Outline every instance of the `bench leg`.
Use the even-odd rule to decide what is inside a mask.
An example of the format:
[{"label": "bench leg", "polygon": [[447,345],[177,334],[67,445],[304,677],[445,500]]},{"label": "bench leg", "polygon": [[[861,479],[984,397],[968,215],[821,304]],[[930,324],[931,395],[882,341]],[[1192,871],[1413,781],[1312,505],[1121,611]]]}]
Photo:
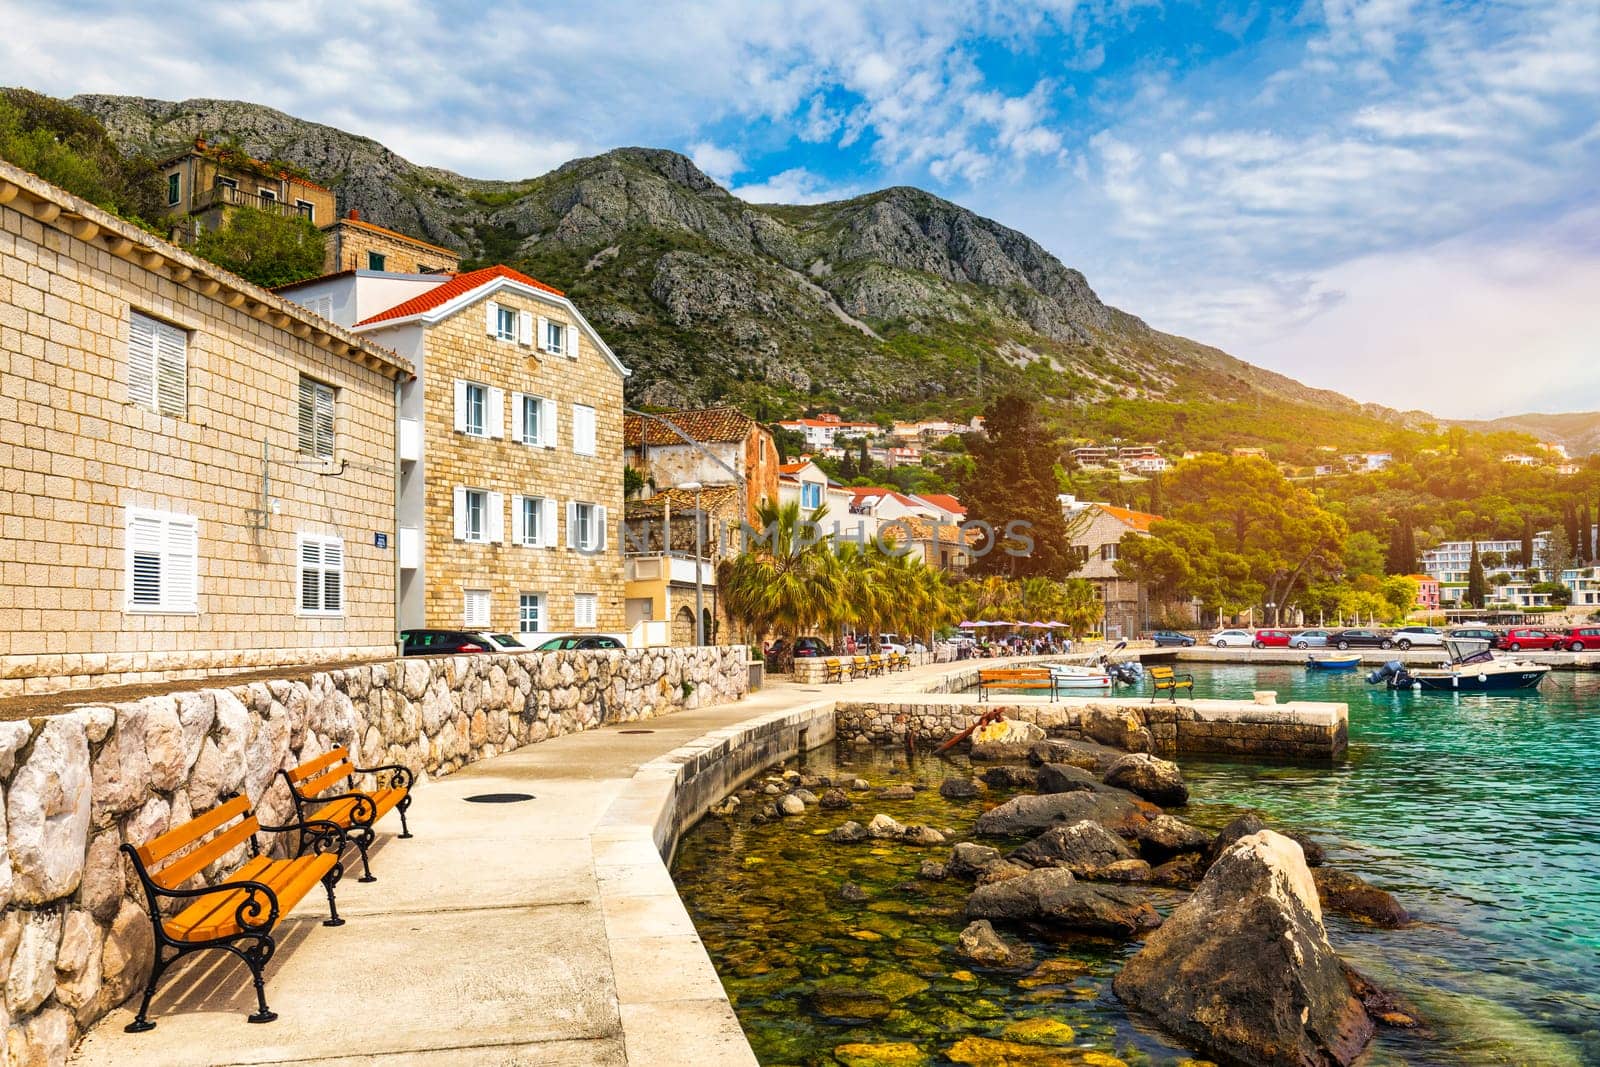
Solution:
[{"label": "bench leg", "polygon": [[361,883],[369,883],[377,880],[370,870],[368,851],[375,838],[375,831],[370,827],[358,826],[351,826],[347,831],[348,837],[357,848],[362,862],[363,870],[363,876],[357,880]]},{"label": "bench leg", "polygon": [[407,810],[411,802],[411,798],[409,792],[396,805],[402,824],[402,833],[398,836],[402,839],[409,839],[413,837],[408,828],[406,816]]},{"label": "bench leg", "polygon": [[264,967],[271,958],[275,947],[273,939],[268,935],[264,935],[250,947],[238,952],[251,969],[253,982],[258,1002],[258,1011],[246,1017],[250,1023],[261,1024],[269,1023],[277,1019],[278,1015],[267,1007],[264,991]]},{"label": "bench leg", "polygon": [[[322,925],[326,927],[336,927],[344,925],[345,921],[337,913],[334,887],[342,876],[343,872],[342,865],[337,864],[321,879],[326,891],[330,910],[330,919],[324,921]],[[372,879],[361,879],[366,882]]]},{"label": "bench leg", "polygon": [[169,957],[162,951],[162,946],[158,944],[150,974],[148,978],[142,1000],[134,1021],[125,1026],[125,1031],[131,1033],[141,1033],[154,1029],[156,1024],[148,1018],[149,1007],[160,978],[169,965],[182,955],[181,951]]}]

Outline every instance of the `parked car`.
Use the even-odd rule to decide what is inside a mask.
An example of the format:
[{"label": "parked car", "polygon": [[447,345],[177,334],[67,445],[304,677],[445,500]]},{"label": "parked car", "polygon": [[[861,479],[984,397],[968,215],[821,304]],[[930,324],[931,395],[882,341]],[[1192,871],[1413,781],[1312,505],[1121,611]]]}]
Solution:
[{"label": "parked car", "polygon": [[[832,655],[831,649],[821,638],[809,636],[796,639],[794,643],[793,658],[818,658]],[[764,651],[769,660],[776,660],[784,653],[784,639],[779,638]]]},{"label": "parked car", "polygon": [[516,635],[508,633],[477,632],[473,635],[483,638],[491,643],[497,651],[513,653],[531,651],[531,646],[524,643]]},{"label": "parked car", "polygon": [[1496,647],[1511,651],[1536,650],[1558,650],[1564,645],[1567,636],[1557,631],[1522,627],[1514,627],[1507,631],[1500,639]]},{"label": "parked car", "polygon": [[[908,650],[907,643],[897,634],[886,633],[878,635],[878,651],[883,654],[897,654],[904,655]],[[858,642],[862,639],[858,638]]]},{"label": "parked car", "polygon": [[409,629],[401,632],[403,655],[437,655],[467,653],[492,652],[496,650],[492,641],[478,634],[461,631],[426,629]]},{"label": "parked car", "polygon": [[1566,651],[1579,652],[1587,650],[1600,649],[1600,626],[1582,626],[1570,629],[1562,646]]},{"label": "parked car", "polygon": [[1239,629],[1225,629],[1214,634],[1207,640],[1210,645],[1217,648],[1232,647],[1250,647],[1254,639],[1250,632]]},{"label": "parked car", "polygon": [[619,650],[624,648],[623,643],[614,637],[603,635],[588,634],[586,635],[566,635],[549,639],[536,647],[535,651],[576,650]]},{"label": "parked car", "polygon": [[1151,640],[1159,647],[1190,647],[1196,645],[1196,637],[1171,630],[1159,630],[1152,633]]},{"label": "parked car", "polygon": [[1444,635],[1439,629],[1425,626],[1405,626],[1393,631],[1392,638],[1396,646],[1402,650],[1408,650],[1415,646],[1422,647],[1443,647]]},{"label": "parked car", "polygon": [[1483,627],[1458,627],[1449,631],[1448,637],[1452,639],[1485,641],[1492,648],[1496,646],[1500,636],[1497,631]]},{"label": "parked car", "polygon": [[1309,629],[1298,632],[1291,637],[1290,647],[1296,649],[1320,648],[1326,646],[1330,631],[1323,629]]},{"label": "parked car", "polygon": [[1257,648],[1280,647],[1290,647],[1292,636],[1288,631],[1276,629],[1262,629],[1256,631],[1252,646]]},{"label": "parked car", "polygon": [[1369,629],[1347,629],[1331,632],[1327,639],[1327,645],[1343,650],[1362,647],[1388,649],[1392,647],[1394,642],[1388,635]]}]

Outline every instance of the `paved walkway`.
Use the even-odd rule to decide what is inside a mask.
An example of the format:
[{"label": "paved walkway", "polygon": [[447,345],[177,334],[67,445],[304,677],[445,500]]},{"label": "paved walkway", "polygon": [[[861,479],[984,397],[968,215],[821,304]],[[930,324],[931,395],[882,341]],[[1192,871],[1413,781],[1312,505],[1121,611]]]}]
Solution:
[{"label": "paved walkway", "polygon": [[[112,1011],[85,1039],[75,1061],[96,1067],[196,1067],[301,1063],[340,1067],[382,1060],[385,1065],[714,1067],[755,1062],[665,869],[650,847],[619,850],[593,834],[639,766],[705,734],[769,712],[840,695],[867,697],[952,669],[940,663],[893,676],[824,687],[777,683],[739,703],[559,737],[486,761],[419,787],[411,813],[412,841],[382,836],[372,861],[378,882],[362,885],[347,877],[338,890],[344,928],[323,928],[320,893],[313,893],[281,925],[280,949],[268,971],[267,996],[280,1020],[258,1027],[244,1021],[254,1002],[247,971],[223,953],[200,953],[169,973],[152,1004],[157,1029],[137,1036],[123,1032],[133,1008]],[[468,803],[466,797],[493,792],[532,792],[536,800],[509,804]]]}]

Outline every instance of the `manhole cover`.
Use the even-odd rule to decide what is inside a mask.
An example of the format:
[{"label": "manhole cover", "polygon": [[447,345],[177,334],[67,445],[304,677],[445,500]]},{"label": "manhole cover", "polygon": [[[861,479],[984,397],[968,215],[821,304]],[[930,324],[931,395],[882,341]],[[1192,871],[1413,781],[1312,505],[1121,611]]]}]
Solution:
[{"label": "manhole cover", "polygon": [[464,798],[467,802],[487,804],[500,804],[524,802],[535,799],[534,795],[525,793],[487,793],[470,796]]},{"label": "manhole cover", "polygon": [[652,734],[656,731],[649,729],[629,729],[618,731],[621,734]]}]

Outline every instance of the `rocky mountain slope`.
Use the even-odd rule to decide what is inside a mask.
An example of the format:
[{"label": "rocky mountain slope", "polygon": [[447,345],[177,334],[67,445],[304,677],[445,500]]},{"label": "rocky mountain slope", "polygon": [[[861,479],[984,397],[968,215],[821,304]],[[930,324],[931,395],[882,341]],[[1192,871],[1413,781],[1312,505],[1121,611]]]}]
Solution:
[{"label": "rocky mountain slope", "polygon": [[1579,457],[1600,454],[1600,412],[1558,413],[1530,413],[1487,420],[1453,420],[1452,424],[1477,432],[1510,432],[1526,434],[1540,440],[1564,445],[1572,457]]},{"label": "rocky mountain slope", "polygon": [[253,104],[213,100],[170,102],[130,97],[79,96],[70,101],[97,116],[126,151],[175,151],[198,135],[233,139],[254,156],[289,161],[337,190],[342,207],[358,207],[370,220],[459,249],[468,259],[509,261],[570,292],[636,373],[628,391],[633,402],[677,405],[728,399],[769,418],[807,406],[840,405],[856,411],[969,412],[997,388],[1018,386],[1073,406],[1086,419],[1103,404],[1220,405],[1266,412],[1285,440],[1304,434],[1294,415],[1340,417],[1369,441],[1393,428],[1400,416],[1250,365],[1215,348],[1154,330],[1135,316],[1102,303],[1081,272],[1067,267],[1029,237],[916,188],[893,188],[844,201],[811,206],[757,205],[738,200],[676,152],[624,147],[521,182],[483,181],[412,163],[374,141]]}]

